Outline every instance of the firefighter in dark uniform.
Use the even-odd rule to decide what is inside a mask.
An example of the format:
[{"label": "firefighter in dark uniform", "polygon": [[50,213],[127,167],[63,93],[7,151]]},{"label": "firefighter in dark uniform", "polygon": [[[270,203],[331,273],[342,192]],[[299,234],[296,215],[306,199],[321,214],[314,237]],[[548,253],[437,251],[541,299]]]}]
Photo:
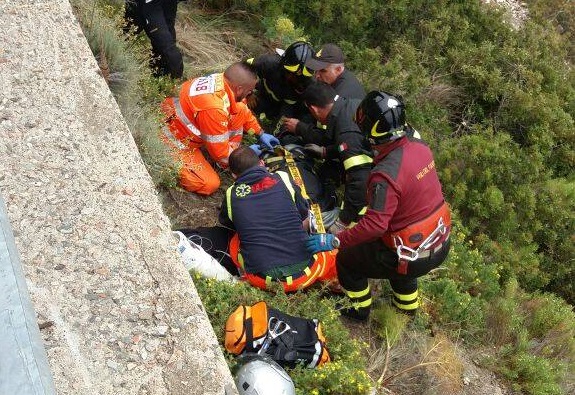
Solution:
[{"label": "firefighter in dark uniform", "polygon": [[365,214],[355,226],[333,234],[311,236],[307,243],[310,251],[325,251],[338,248],[337,265],[338,278],[347,295],[351,299],[353,308],[341,310],[341,314],[364,321],[368,317],[372,301],[368,278],[382,278],[389,279],[393,294],[393,305],[403,312],[412,313],[419,307],[419,300],[417,279],[442,263],[446,259],[450,246],[450,212],[443,196],[431,150],[421,139],[410,137],[406,134],[404,105],[399,99],[385,92],[374,91],[369,93],[357,109],[355,120],[376,152],[373,168],[369,177],[367,192],[368,208]]},{"label": "firefighter in dark uniform", "polygon": [[149,38],[151,43],[153,57],[150,64],[155,76],[168,75],[175,79],[181,78],[183,74],[183,61],[181,53],[176,44],[176,36],[175,25],[178,0],[126,0],[125,6],[126,32],[135,24],[138,33],[144,30]]},{"label": "firefighter in dark uniform", "polygon": [[[357,78],[351,71],[346,68],[344,63],[345,59],[341,48],[334,44],[329,43],[322,46],[320,50],[309,58],[305,64],[308,69],[314,70],[314,75],[318,81],[322,81],[332,86],[337,94],[341,97],[352,99],[363,99],[366,93],[363,87]],[[289,131],[303,138],[304,143],[310,143],[321,139],[325,128],[318,126],[315,122],[311,123],[292,118],[285,118],[283,122],[285,128]],[[321,154],[319,145],[313,144],[306,146],[306,150],[311,152],[317,156]]]},{"label": "firefighter in dark uniform", "polygon": [[262,117],[262,114],[275,125],[281,117],[310,117],[309,113],[303,104],[301,94],[313,79],[313,71],[305,66],[305,61],[313,55],[313,50],[310,44],[302,41],[298,41],[291,44],[281,55],[277,53],[265,54],[247,61],[255,68],[259,81],[254,92],[248,100],[248,105],[257,117]]},{"label": "firefighter in dark uniform", "polygon": [[372,164],[372,157],[370,145],[361,131],[353,121],[353,116],[361,100],[339,97],[331,86],[323,82],[316,81],[307,88],[303,95],[304,102],[315,119],[327,127],[323,134],[330,143],[324,158],[340,160],[334,164],[338,171],[340,180],[344,180],[345,187],[342,210],[339,215],[339,221],[345,225],[358,221],[360,215],[366,204],[366,198],[365,193],[367,180]]}]

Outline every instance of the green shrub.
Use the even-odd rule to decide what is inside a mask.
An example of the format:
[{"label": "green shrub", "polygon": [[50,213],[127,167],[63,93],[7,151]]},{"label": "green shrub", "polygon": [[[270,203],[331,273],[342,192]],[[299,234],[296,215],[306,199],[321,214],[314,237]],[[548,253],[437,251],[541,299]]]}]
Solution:
[{"label": "green shrub", "polygon": [[491,368],[502,374],[513,382],[516,389],[524,391],[529,394],[567,394],[567,388],[573,386],[573,374],[575,370],[575,316],[571,307],[560,298],[551,294],[540,294],[530,295],[523,292],[513,280],[506,285],[504,294],[489,305],[487,314],[488,344],[496,346],[496,353],[489,363]]},{"label": "green shrub", "polygon": [[549,274],[550,281],[546,289],[564,297],[570,304],[575,304],[575,266],[573,262],[575,255],[575,243],[573,243],[573,235],[575,235],[575,182],[562,179],[555,179],[544,183],[537,191],[537,217],[542,225],[535,235],[535,240],[540,247],[542,269]]},{"label": "green shrub", "polygon": [[[271,293],[261,291],[244,283],[232,284],[195,276],[194,281],[209,318],[221,344],[223,344],[225,322],[230,314],[241,304],[250,305],[263,299],[271,306],[285,313],[306,318],[317,318],[322,324],[327,341],[327,346],[333,361],[315,369],[298,368],[290,371],[290,375],[294,381],[298,394],[323,394],[327,393],[342,394],[367,394],[371,388],[371,382],[366,372],[365,345],[352,338],[347,330],[343,325],[335,308],[335,300],[322,297],[319,289],[287,295],[283,292]],[[231,368],[235,370],[236,360],[226,352]]]},{"label": "green shrub", "polygon": [[508,135],[493,133],[489,130],[485,130],[482,135],[471,134],[463,136],[449,145],[443,143],[437,163],[447,199],[458,211],[482,256],[490,263],[502,266],[500,273],[505,279],[516,275],[523,287],[534,290],[546,285],[549,273],[541,271],[539,267],[538,245],[534,241],[535,232],[540,229],[541,223],[536,214],[536,198],[533,194],[533,186],[539,184],[538,177],[547,175],[537,162],[525,160],[519,147]]},{"label": "green shrub", "polygon": [[400,339],[410,319],[404,314],[399,313],[397,309],[388,304],[381,304],[373,307],[370,314],[371,318],[375,324],[374,326],[374,330],[378,337],[386,341],[387,344],[391,347]]},{"label": "green shrub", "polygon": [[293,22],[286,16],[281,15],[278,17],[267,17],[263,18],[262,22],[266,29],[265,37],[275,46],[284,49],[288,47],[292,43],[296,41],[308,41],[308,38],[305,34],[302,28],[296,28]]},{"label": "green shrub", "polygon": [[432,318],[433,322],[441,325],[442,329],[452,336],[457,337],[462,337],[471,342],[476,343],[484,329],[484,304],[483,300],[472,296],[468,293],[461,291],[457,282],[448,278],[440,278],[429,281],[421,281],[424,295],[431,300],[431,304],[426,308]]}]

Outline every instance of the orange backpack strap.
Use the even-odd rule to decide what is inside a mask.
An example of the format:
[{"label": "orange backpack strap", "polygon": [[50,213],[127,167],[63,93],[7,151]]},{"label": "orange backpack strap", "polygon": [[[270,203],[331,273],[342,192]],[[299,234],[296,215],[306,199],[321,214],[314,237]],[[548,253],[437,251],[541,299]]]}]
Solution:
[{"label": "orange backpack strap", "polygon": [[266,302],[260,301],[251,306],[251,333],[247,335],[246,351],[251,352],[257,352],[257,351],[265,339],[268,333],[268,308]]},{"label": "orange backpack strap", "polygon": [[240,305],[228,318],[225,325],[225,347],[227,351],[235,355],[241,354],[245,348],[248,335],[248,332],[252,332],[251,323],[251,308],[243,305]]},{"label": "orange backpack strap", "polygon": [[225,325],[225,337],[224,344],[227,351],[235,355],[245,352],[255,352],[264,340],[268,331],[268,311],[266,303],[262,301],[250,306],[240,305],[228,318]]}]

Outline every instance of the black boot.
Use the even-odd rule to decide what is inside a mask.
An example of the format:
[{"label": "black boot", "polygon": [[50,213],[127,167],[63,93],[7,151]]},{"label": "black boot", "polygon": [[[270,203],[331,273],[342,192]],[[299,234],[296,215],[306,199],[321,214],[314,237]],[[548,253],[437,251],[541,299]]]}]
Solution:
[{"label": "black boot", "polygon": [[364,307],[356,308],[352,307],[350,308],[342,308],[338,309],[341,315],[347,318],[357,321],[363,322],[367,320],[369,316],[370,312],[370,307]]}]

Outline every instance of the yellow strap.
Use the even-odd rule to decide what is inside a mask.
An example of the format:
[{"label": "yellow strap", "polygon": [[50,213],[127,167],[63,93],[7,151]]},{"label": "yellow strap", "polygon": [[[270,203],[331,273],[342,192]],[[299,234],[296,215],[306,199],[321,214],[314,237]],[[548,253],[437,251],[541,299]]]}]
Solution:
[{"label": "yellow strap", "polygon": [[227,210],[228,217],[233,223],[232,212],[231,199],[231,195],[234,185],[232,185],[226,190],[226,194]]},{"label": "yellow strap", "polygon": [[344,291],[348,297],[356,299],[360,298],[369,294],[370,290],[370,289],[369,285],[367,288],[361,291],[356,291],[358,292],[353,291],[349,291],[344,289]]},{"label": "yellow strap", "polygon": [[[285,158],[288,169],[295,183],[300,187],[302,195],[306,200],[310,200],[306,190],[304,182],[300,172],[293,158],[293,155],[282,147],[280,147],[283,155]],[[311,203],[310,208],[316,220],[316,228],[319,233],[326,233],[321,212],[321,209],[317,203]]]},{"label": "yellow strap", "polygon": [[321,210],[320,206],[316,203],[311,203],[310,208],[316,220],[316,229],[318,233],[326,233],[325,228],[323,221]]},{"label": "yellow strap", "polygon": [[288,169],[296,185],[300,186],[302,196],[307,200],[309,200],[303,179],[295,162],[291,153],[284,149],[283,155],[284,155],[286,162],[288,166]]},{"label": "yellow strap", "polygon": [[343,161],[344,169],[348,170],[353,167],[365,164],[369,164],[373,162],[373,159],[367,155],[363,154],[359,155],[353,156]]},{"label": "yellow strap", "polygon": [[289,276],[285,278],[285,282],[289,285],[292,285],[293,281],[293,277],[291,276]]},{"label": "yellow strap", "polygon": [[278,174],[282,180],[286,187],[290,193],[292,199],[295,203],[295,191],[293,187],[289,178],[288,174],[282,171],[277,171],[276,174]]}]

